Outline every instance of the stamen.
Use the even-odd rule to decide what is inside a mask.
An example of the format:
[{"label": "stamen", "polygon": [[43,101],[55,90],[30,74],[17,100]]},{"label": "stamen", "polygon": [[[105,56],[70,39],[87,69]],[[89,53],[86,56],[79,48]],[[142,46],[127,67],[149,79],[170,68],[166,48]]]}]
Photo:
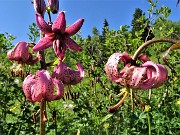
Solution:
[{"label": "stamen", "polygon": [[126,91],[123,97],[115,106],[108,108],[108,111],[111,113],[115,111],[115,109],[116,109],[123,103],[127,96],[129,92],[127,91]]}]

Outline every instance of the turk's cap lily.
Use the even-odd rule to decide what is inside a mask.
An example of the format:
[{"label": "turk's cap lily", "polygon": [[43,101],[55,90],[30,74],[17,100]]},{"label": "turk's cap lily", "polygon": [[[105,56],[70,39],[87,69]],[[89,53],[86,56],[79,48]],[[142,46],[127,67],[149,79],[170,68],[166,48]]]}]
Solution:
[{"label": "turk's cap lily", "polygon": [[111,80],[124,86],[130,86],[130,87],[144,90],[154,88],[156,88],[160,86],[166,81],[167,81],[168,72],[165,66],[161,65],[162,64],[157,64],[151,61],[145,56],[144,56],[139,59],[143,62],[144,62],[141,66],[133,65],[130,63],[126,64],[124,68],[119,72],[118,69],[118,64],[121,59],[125,64],[125,61],[130,61],[130,56],[124,58],[128,60],[123,60],[122,57],[126,54],[124,53],[114,53],[116,54],[112,54],[107,63],[105,67],[105,69],[106,73]]},{"label": "turk's cap lily", "polygon": [[[33,74],[28,75],[23,82],[23,91],[27,99],[32,102],[41,102],[43,100],[47,101],[51,101],[59,99],[63,97],[64,93],[64,87],[61,81],[51,77],[48,71],[44,70],[38,70],[36,73],[36,75],[31,75]],[[54,94],[54,85],[56,88],[56,94]]]},{"label": "turk's cap lily", "polygon": [[[65,14],[63,10],[62,12],[60,12],[55,20],[52,25],[49,25],[40,14],[36,14],[36,19],[37,25],[41,31],[45,34],[45,37],[41,39],[40,40],[33,48],[33,51],[38,51],[46,49],[52,46],[54,46],[54,48],[59,48],[63,46],[66,46],[63,48],[66,48],[74,51],[79,52],[82,50],[82,47],[80,46],[72,39],[69,37],[75,34],[79,31],[83,24],[84,20],[82,18],[77,21],[73,24],[67,28],[66,27],[66,23]],[[56,54],[60,54],[56,51]],[[58,47],[55,47],[56,46]],[[61,50],[60,51],[61,53]]]},{"label": "turk's cap lily", "polygon": [[34,8],[36,12],[37,13],[42,14],[40,15],[44,16],[46,9],[46,5],[44,0],[33,0]]},{"label": "turk's cap lily", "polygon": [[9,60],[13,61],[17,61],[19,63],[25,63],[29,65],[31,65],[37,62],[39,62],[37,61],[39,60],[37,56],[34,60],[34,56],[35,57],[32,53],[29,52],[29,43],[22,41],[21,41],[17,43],[14,48],[7,53],[7,56]]},{"label": "turk's cap lily", "polygon": [[59,9],[59,0],[47,0],[49,6],[52,13],[54,14],[58,13]]},{"label": "turk's cap lily", "polygon": [[60,61],[56,67],[55,66],[54,71],[52,77],[56,78],[60,80],[65,84],[75,85],[76,84],[80,82],[84,76],[84,70],[81,64],[79,63],[76,64],[76,65],[78,69],[79,70],[73,70],[68,67],[64,62]]}]

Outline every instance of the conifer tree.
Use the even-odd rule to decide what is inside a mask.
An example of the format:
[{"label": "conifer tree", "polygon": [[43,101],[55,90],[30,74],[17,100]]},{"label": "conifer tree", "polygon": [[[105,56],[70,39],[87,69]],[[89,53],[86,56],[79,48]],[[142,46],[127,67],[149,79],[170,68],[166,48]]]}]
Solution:
[{"label": "conifer tree", "polygon": [[109,24],[107,20],[105,19],[103,23],[102,34],[101,38],[102,42],[105,42],[106,35],[109,30]]},{"label": "conifer tree", "polygon": [[141,40],[145,41],[144,42],[153,38],[154,36],[151,30],[150,29],[149,21],[148,20],[145,16],[145,12],[144,14],[143,12],[140,8],[136,8],[135,11],[135,13],[133,15],[133,19],[131,24],[132,28],[132,37],[134,38],[138,37],[136,36],[136,32],[140,32],[141,38]]}]

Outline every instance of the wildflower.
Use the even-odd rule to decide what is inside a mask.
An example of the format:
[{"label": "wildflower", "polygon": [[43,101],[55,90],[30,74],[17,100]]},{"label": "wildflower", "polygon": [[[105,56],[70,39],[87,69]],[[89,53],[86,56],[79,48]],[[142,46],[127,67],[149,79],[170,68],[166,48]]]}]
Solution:
[{"label": "wildflower", "polygon": [[[63,85],[61,81],[56,79],[57,78],[51,78],[51,77],[48,71],[44,70],[38,70],[36,73],[36,75],[33,75],[31,74],[26,77],[23,83],[23,90],[26,97],[29,101],[34,102],[41,102],[42,100],[51,101],[59,99],[63,97],[64,93],[64,89]],[[54,94],[54,84],[56,87],[56,94]]]},{"label": "wildflower", "polygon": [[179,100],[175,103],[178,105],[180,105],[180,100]]},{"label": "wildflower", "polygon": [[71,104],[64,104],[64,108],[68,108],[69,110],[73,110],[74,108],[75,107]]},{"label": "wildflower", "polygon": [[52,26],[46,23],[42,16],[38,14],[36,14],[36,21],[39,28],[45,35],[45,37],[40,40],[33,48],[33,51],[38,51],[46,49],[52,46],[53,46],[55,52],[58,57],[62,59],[64,58],[64,56],[66,48],[78,52],[82,50],[82,47],[80,46],[72,39],[69,37],[77,33],[81,27],[84,21],[84,19],[80,19],[77,21],[72,25],[67,28],[66,29],[66,24],[65,15],[63,11],[59,13],[56,19],[52,25]]},{"label": "wildflower", "polygon": [[39,59],[36,57],[34,60],[34,55],[29,52],[29,43],[23,42],[25,41],[21,41],[19,42],[18,42],[14,48],[7,53],[7,56],[9,60],[13,61],[17,61],[19,63],[25,63],[29,65],[32,65],[36,63],[36,61],[37,63]]},{"label": "wildflower", "polygon": [[84,70],[81,64],[79,63],[76,64],[76,65],[78,69],[79,70],[72,70],[68,67],[67,66],[64,62],[60,61],[56,67],[54,69],[53,75],[51,76],[55,77],[60,80],[65,84],[69,84],[73,85],[79,83],[82,79],[84,76]]},{"label": "wildflower", "polygon": [[14,81],[15,84],[19,84],[20,83],[19,79],[16,78]]},{"label": "wildflower", "polygon": [[54,14],[58,12],[59,10],[59,0],[47,0],[49,6],[52,13]]},{"label": "wildflower", "polygon": [[[113,54],[112,54],[107,63],[105,67],[105,69],[106,73],[111,80],[124,86],[129,86],[133,88],[142,89],[144,90],[158,87],[162,85],[167,79],[168,72],[164,65],[159,64],[156,64],[148,59],[148,58],[144,56],[139,59],[144,62],[141,66],[137,66],[137,65],[133,63],[133,61],[130,56],[126,53],[115,53]],[[118,65],[120,59],[121,60],[124,62],[125,66],[119,73],[118,69]]]}]

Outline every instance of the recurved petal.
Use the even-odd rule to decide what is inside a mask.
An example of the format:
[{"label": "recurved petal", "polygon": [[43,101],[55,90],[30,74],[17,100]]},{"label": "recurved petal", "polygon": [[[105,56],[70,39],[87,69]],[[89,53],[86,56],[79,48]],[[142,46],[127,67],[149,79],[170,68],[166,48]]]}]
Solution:
[{"label": "recurved petal", "polygon": [[115,53],[113,54],[109,57],[108,61],[105,66],[105,71],[107,75],[112,81],[116,82],[120,82],[121,80],[122,75],[124,74],[125,70],[124,71],[120,73],[118,70],[118,65],[120,60],[121,60],[126,64],[129,60],[130,62],[131,58],[128,54],[129,53],[123,52],[125,53]]},{"label": "recurved petal", "polygon": [[76,64],[76,65],[78,69],[79,70],[71,70],[70,73],[70,79],[71,77],[69,84],[75,85],[76,84],[77,84],[83,79],[84,75],[84,70],[81,64],[79,63]]},{"label": "recurved petal", "polygon": [[65,36],[63,42],[64,40],[64,42],[66,45],[68,49],[78,52],[82,51],[82,47],[77,44],[74,40],[67,36]]},{"label": "recurved petal", "polygon": [[84,69],[82,65],[78,62],[76,65],[77,66],[79,73],[80,71],[80,76],[78,77],[83,78],[84,76]]},{"label": "recurved petal", "polygon": [[49,37],[45,37],[41,39],[40,39],[38,43],[33,47],[33,51],[38,51],[46,49],[52,46],[53,44],[53,39],[47,38]]},{"label": "recurved petal", "polygon": [[25,96],[29,101],[34,102],[36,101],[33,101],[32,96],[33,91],[34,93],[34,89],[33,89],[36,82],[35,77],[35,76],[31,74],[29,75],[24,79],[23,84],[23,91],[25,95]]},{"label": "recurved petal", "polygon": [[48,25],[44,19],[40,14],[36,14],[36,21],[37,25],[41,31],[45,34],[47,34],[47,35],[52,33],[52,29],[50,25]]},{"label": "recurved petal", "polygon": [[65,15],[64,11],[61,11],[58,15],[52,26],[52,31],[56,33],[64,34],[65,33],[66,23]]},{"label": "recurved petal", "polygon": [[73,24],[67,28],[66,27],[65,33],[69,36],[71,36],[75,34],[79,31],[83,24],[84,20],[84,18],[83,20],[82,18],[78,20]]},{"label": "recurved petal", "polygon": [[138,59],[144,63],[148,61],[149,61],[151,60],[147,57],[148,56],[144,54],[140,56],[139,57]]},{"label": "recurved petal", "polygon": [[149,61],[145,62],[143,65],[142,63],[142,67],[146,67],[147,69],[147,78],[144,82],[143,84],[144,86],[142,87],[149,86],[148,89],[151,88],[156,88],[160,86],[166,81],[167,81],[168,72],[166,68],[162,65],[158,64],[155,64],[155,63],[151,61]]},{"label": "recurved petal", "polygon": [[159,69],[159,71],[157,81],[155,87],[158,87],[168,80],[168,72],[165,66],[161,65],[162,64],[157,64],[157,65]]},{"label": "recurved petal", "polygon": [[36,91],[34,92],[34,96],[32,98],[34,97],[35,98],[37,102],[41,102],[43,98],[44,99],[48,101],[47,97],[46,96],[47,93],[52,94],[54,94],[54,87],[51,76],[50,75],[48,71],[44,70],[38,70],[36,73],[36,88],[35,86]]},{"label": "recurved petal", "polygon": [[82,79],[84,76],[84,71],[82,65],[79,63],[77,63],[77,66],[78,70],[73,70],[68,67],[64,62],[60,61],[56,67],[54,68],[53,77],[55,77],[62,81],[65,84],[69,84],[73,85],[79,83]]},{"label": "recurved petal", "polygon": [[[24,62],[27,63],[25,64],[32,65],[38,62],[39,60],[39,58],[34,56],[33,54],[29,54],[29,58],[28,61]],[[34,60],[34,58],[35,58],[35,59]]]},{"label": "recurved petal", "polygon": [[25,41],[21,41],[17,43],[14,48],[7,53],[7,56],[9,60],[21,61],[25,62],[28,61],[28,60],[30,56],[29,52],[28,51],[29,46],[28,43],[24,42]]},{"label": "recurved petal", "polygon": [[131,77],[130,80],[129,85],[133,87],[134,88],[142,89],[142,85],[144,82],[145,79],[146,81],[147,68],[143,67],[135,67]]},{"label": "recurved petal", "polygon": [[61,80],[56,79],[58,78],[53,78],[53,83],[56,87],[57,92],[55,93],[57,94],[50,95],[48,96],[47,94],[47,98],[51,101],[54,100],[59,100],[57,99],[63,98],[64,94],[64,86]]}]

